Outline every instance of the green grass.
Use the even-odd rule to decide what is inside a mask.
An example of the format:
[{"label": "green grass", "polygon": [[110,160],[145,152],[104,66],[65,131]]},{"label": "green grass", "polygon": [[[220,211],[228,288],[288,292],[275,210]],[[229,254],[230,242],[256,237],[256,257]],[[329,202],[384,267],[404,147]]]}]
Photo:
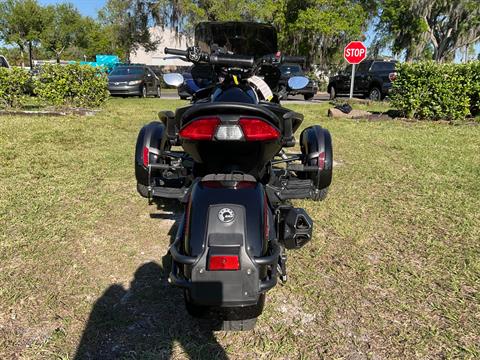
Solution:
[{"label": "green grass", "polygon": [[172,227],[171,210],[178,215],[179,208],[167,205],[165,209],[150,206],[136,194],[132,163],[136,136],[141,125],[155,118],[158,110],[175,108],[184,102],[150,99],[111,99],[105,110],[95,117],[0,117],[0,358],[73,358],[80,341],[94,358],[156,359],[161,358],[226,358],[244,359],[261,358],[315,359],[320,358],[480,358],[480,127],[425,122],[332,120],[325,117],[327,105],[290,105],[306,115],[305,125],[321,124],[331,131],[334,141],[334,158],[339,162],[329,196],[325,202],[298,201],[296,205],[305,207],[315,221],[315,239],[300,251],[289,253],[289,281],[268,293],[266,307],[254,332],[239,333],[207,332],[184,313],[181,291],[169,287],[160,277]]}]

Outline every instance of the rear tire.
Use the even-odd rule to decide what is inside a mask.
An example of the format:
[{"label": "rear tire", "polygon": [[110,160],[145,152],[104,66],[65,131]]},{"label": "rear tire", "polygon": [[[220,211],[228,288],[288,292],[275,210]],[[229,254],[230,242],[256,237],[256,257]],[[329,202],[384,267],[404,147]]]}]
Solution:
[{"label": "rear tire", "polygon": [[322,189],[314,196],[313,200],[316,201],[321,201],[325,200],[328,194],[329,187]]},{"label": "rear tire", "polygon": [[334,100],[336,97],[336,90],[334,86],[331,86],[329,92],[329,98],[330,100]]},{"label": "rear tire", "polygon": [[372,87],[369,92],[368,96],[369,100],[374,101],[381,101],[382,99],[382,95],[380,89],[377,87]]},{"label": "rear tire", "polygon": [[137,190],[140,195],[145,198],[149,197],[148,196],[148,186],[138,183],[137,184]]},{"label": "rear tire", "polygon": [[257,320],[257,318],[252,318],[254,319],[238,320],[230,320],[222,321],[220,325],[222,331],[246,331],[253,330],[256,324]]},{"label": "rear tire", "polygon": [[141,93],[139,97],[142,98],[146,98],[147,96],[147,89],[145,85],[143,85],[141,89]]},{"label": "rear tire", "polygon": [[312,100],[314,98],[314,94],[304,94],[304,100],[307,101]]}]

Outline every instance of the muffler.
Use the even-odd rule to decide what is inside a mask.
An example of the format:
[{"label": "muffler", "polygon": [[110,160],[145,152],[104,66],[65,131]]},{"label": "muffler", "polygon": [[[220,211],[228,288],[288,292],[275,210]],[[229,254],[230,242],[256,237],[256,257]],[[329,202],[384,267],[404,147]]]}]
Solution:
[{"label": "muffler", "polygon": [[287,249],[298,249],[302,247],[311,240],[313,228],[313,221],[305,211],[304,209],[298,208],[290,208],[286,213],[284,217],[284,224],[283,237],[282,241]]}]

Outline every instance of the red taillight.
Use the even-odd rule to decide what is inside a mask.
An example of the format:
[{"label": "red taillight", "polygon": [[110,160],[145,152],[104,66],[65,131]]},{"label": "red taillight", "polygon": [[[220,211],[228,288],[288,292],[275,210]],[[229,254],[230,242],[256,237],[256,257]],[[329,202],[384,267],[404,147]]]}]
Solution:
[{"label": "red taillight", "polygon": [[233,270],[239,270],[240,268],[239,259],[237,255],[211,255],[209,259],[209,264],[208,268],[210,271]]},{"label": "red taillight", "polygon": [[148,147],[144,147],[143,150],[143,165],[146,167],[148,167],[149,163],[149,151]]},{"label": "red taillight", "polygon": [[395,81],[397,77],[397,73],[395,72],[391,72],[393,73],[389,73],[389,80],[393,82],[394,81]]},{"label": "red taillight", "polygon": [[324,169],[325,166],[326,156],[325,152],[320,152],[318,156],[318,164],[317,164],[320,169]]},{"label": "red taillight", "polygon": [[220,122],[220,119],[216,117],[210,118],[203,118],[193,121],[180,130],[179,134],[181,138],[191,140],[212,140],[218,126]]},{"label": "red taillight", "polygon": [[260,119],[252,118],[240,118],[239,122],[243,131],[246,141],[262,141],[269,140],[278,139],[281,133],[274,127],[268,123]]}]

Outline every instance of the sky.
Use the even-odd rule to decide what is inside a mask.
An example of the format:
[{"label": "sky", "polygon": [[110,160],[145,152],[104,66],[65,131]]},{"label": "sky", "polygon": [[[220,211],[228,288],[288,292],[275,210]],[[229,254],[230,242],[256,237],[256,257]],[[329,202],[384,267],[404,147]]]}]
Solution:
[{"label": "sky", "polygon": [[66,1],[58,0],[39,0],[40,5],[46,5],[62,3],[72,3],[83,15],[92,17],[96,17],[98,12],[105,4],[107,0],[64,0]]}]

